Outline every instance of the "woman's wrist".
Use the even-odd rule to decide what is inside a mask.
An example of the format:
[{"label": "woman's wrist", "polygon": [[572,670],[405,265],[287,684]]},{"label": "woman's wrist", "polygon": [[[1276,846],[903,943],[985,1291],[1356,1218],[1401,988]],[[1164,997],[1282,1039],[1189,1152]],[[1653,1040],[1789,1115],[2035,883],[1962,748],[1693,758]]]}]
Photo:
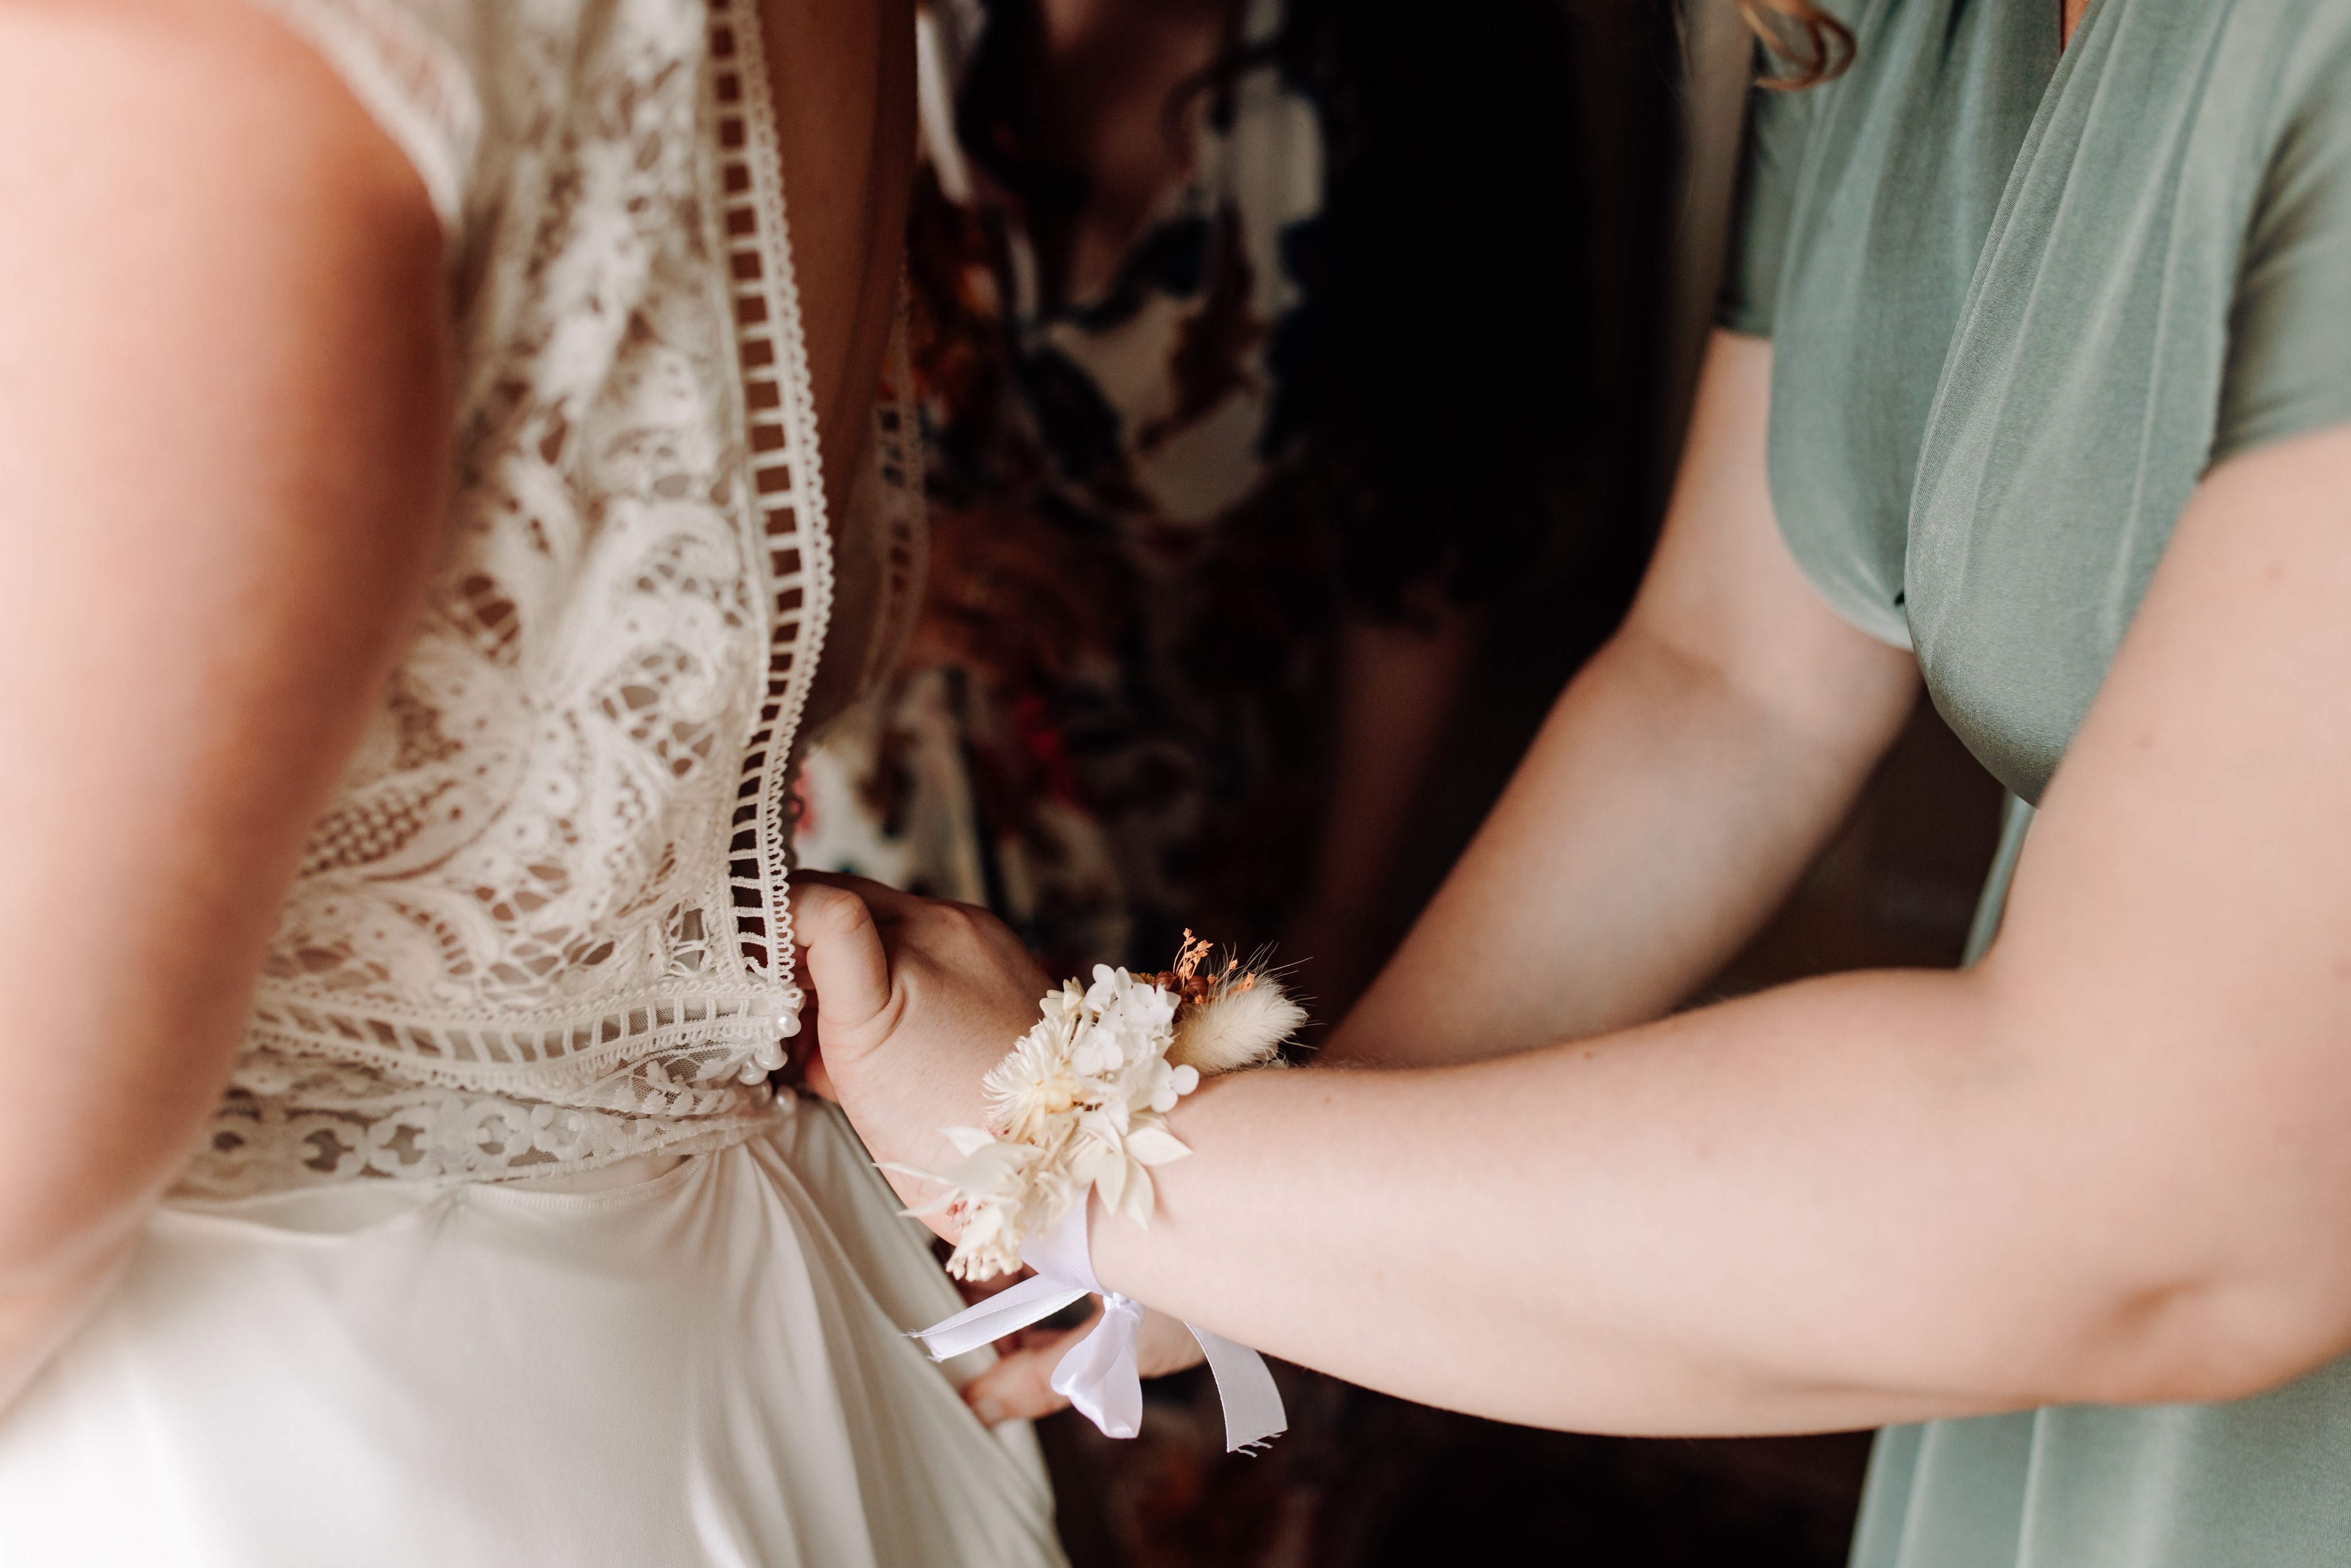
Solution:
[{"label": "woman's wrist", "polygon": [[1166,1116],[1209,1074],[1279,1063],[1279,1050],[1305,1017],[1273,977],[1211,960],[1209,945],[1188,937],[1173,970],[1140,976],[1098,965],[1089,988],[1071,979],[1041,998],[1040,1018],[985,1074],[986,1115],[943,1130],[957,1161],[944,1170],[890,1161],[883,1168],[936,1185],[942,1190],[914,1212],[941,1216],[956,1228],[949,1270],[979,1281],[1019,1269],[1023,1244],[1053,1230],[1095,1194],[1110,1210],[1147,1226],[1156,1198],[1152,1173],[1190,1152],[1166,1130]]}]

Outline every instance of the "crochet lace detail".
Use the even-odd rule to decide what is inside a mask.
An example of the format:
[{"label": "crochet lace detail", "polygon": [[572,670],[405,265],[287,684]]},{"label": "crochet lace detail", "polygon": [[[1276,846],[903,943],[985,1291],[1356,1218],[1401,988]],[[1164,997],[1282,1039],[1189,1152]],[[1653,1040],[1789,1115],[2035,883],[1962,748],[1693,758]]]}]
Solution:
[{"label": "crochet lace detail", "polygon": [[[775,1113],[766,1081],[799,1022],[789,915],[790,760],[829,620],[833,561],[756,0],[266,0],[320,45],[371,107],[402,82],[430,89],[430,103],[401,121],[406,143],[436,124],[482,127],[478,147],[439,148],[437,167],[468,169],[452,252],[459,287],[460,442],[454,538],[416,639],[310,844],[269,949],[232,1088],[183,1187],[211,1196],[365,1176],[440,1180],[551,1175],[647,1152],[731,1142]],[[905,438],[900,410],[884,404],[877,459],[886,466]],[[472,110],[453,110],[452,63],[468,72]],[[399,59],[373,60],[376,38],[399,39]]]}]

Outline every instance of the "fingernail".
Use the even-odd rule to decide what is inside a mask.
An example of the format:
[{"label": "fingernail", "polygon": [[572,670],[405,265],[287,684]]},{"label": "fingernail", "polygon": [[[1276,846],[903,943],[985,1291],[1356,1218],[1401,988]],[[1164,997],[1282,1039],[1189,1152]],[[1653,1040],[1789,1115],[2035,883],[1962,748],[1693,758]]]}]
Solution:
[{"label": "fingernail", "polygon": [[993,1397],[983,1396],[973,1406],[975,1413],[984,1425],[991,1427],[1004,1420],[1006,1414],[1000,1403]]}]

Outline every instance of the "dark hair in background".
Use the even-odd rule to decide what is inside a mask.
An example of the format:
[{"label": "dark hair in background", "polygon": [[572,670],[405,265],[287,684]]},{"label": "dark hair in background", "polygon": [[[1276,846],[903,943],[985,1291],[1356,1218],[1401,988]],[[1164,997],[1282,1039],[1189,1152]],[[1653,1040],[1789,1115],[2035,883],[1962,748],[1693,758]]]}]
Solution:
[{"label": "dark hair in background", "polygon": [[[1458,601],[1488,598],[1521,578],[1556,545],[1564,478],[1593,421],[1585,367],[1589,296],[1583,276],[1566,22],[1560,0],[1289,0],[1283,27],[1269,43],[1230,54],[1189,90],[1208,94],[1212,114],[1226,86],[1248,70],[1275,68],[1318,106],[1324,139],[1325,199],[1322,220],[1295,233],[1290,260],[1307,298],[1270,350],[1283,376],[1267,446],[1290,454],[1285,500],[1309,509],[1335,539],[1349,595],[1375,614],[1401,614],[1411,590],[1434,585]],[[1011,55],[1034,0],[990,0],[991,23],[963,106],[967,129],[990,110],[977,101],[1012,81]],[[1083,195],[1065,172],[1003,166],[982,138],[965,141],[1009,187],[1040,203],[1073,204]]]}]

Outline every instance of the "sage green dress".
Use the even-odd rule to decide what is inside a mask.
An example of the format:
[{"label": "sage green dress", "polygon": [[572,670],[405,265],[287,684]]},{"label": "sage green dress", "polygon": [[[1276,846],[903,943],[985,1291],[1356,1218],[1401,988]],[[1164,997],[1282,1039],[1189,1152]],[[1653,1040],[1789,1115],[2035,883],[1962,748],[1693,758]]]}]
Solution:
[{"label": "sage green dress", "polygon": [[[1774,339],[1770,460],[1771,493],[1789,547],[1821,593],[1857,626],[1917,653],[1937,706],[1971,749],[2022,801],[2037,801],[2095,695],[2190,491],[2211,465],[2257,445],[2351,418],[2351,0],[2099,0],[2061,54],[2057,0],[1840,0],[1859,45],[1854,69],[1832,84],[1755,98],[1740,256],[1725,291],[1724,325]],[[2351,1359],[2266,1396],[2229,1406],[2053,1409],[1887,1430],[1878,1441],[1853,1559],[1857,1568],[2270,1568],[2351,1563]],[[2018,810],[2007,838],[2011,858],[2028,813]]]}]

